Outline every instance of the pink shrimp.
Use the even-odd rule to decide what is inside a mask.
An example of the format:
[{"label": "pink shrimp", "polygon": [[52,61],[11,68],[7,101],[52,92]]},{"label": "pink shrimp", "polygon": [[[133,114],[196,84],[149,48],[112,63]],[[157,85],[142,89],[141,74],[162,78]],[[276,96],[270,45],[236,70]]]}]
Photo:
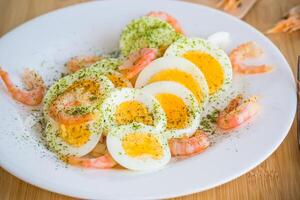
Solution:
[{"label": "pink shrimp", "polygon": [[184,34],[182,29],[179,23],[174,17],[169,14],[165,12],[155,11],[153,11],[149,13],[148,12],[147,16],[155,17],[165,21],[171,25],[175,30],[175,31],[179,33]]},{"label": "pink shrimp", "polygon": [[169,140],[169,144],[172,156],[189,156],[203,152],[210,144],[209,140],[206,134],[203,131],[197,130],[194,136],[187,138],[174,138]]},{"label": "pink shrimp", "polygon": [[295,31],[300,30],[300,14],[296,15],[294,15],[289,17],[289,18],[279,21],[275,26],[267,31],[267,33],[271,34],[272,33],[286,32],[290,33]]},{"label": "pink shrimp", "polygon": [[9,77],[9,74],[0,67],[0,76],[2,79],[8,90],[14,99],[26,105],[33,106],[35,106],[41,103],[43,99],[45,92],[45,87],[46,89],[43,79],[37,73],[31,70],[27,69],[25,69],[23,76],[23,81],[25,86],[28,91],[22,90],[18,88],[18,87],[14,85]]},{"label": "pink shrimp", "polygon": [[51,104],[50,109],[49,107],[50,116],[54,118],[57,121],[62,124],[68,125],[85,123],[94,119],[94,115],[91,113],[89,113],[81,115],[71,115],[66,112],[69,109],[75,106],[77,106],[81,105],[81,103],[77,101],[76,101],[68,103],[62,105],[65,107],[61,110],[57,109],[58,105],[55,103]]},{"label": "pink shrimp", "polygon": [[95,63],[100,60],[101,60],[101,57],[99,56],[87,56],[83,57],[75,57],[70,59],[66,64],[68,68],[72,73],[77,71],[81,69],[89,66]]},{"label": "pink shrimp", "polygon": [[51,104],[49,108],[49,113],[51,117],[57,121],[62,124],[68,125],[80,123],[84,123],[93,120],[95,116],[92,112],[90,112],[82,114],[71,114],[67,112],[74,108],[75,108],[82,105],[88,106],[92,106],[93,102],[97,100],[90,100],[91,98],[94,99],[94,95],[93,97],[89,92],[82,92],[82,90],[78,88],[76,90],[72,90],[58,96]]},{"label": "pink shrimp", "polygon": [[263,73],[271,71],[273,68],[265,64],[264,64],[257,66],[248,66],[242,63],[241,62],[249,58],[254,58],[260,56],[263,52],[261,48],[257,46],[257,44],[253,42],[248,42],[243,44],[232,50],[229,57],[231,61],[232,65],[234,71],[243,74],[252,74]]},{"label": "pink shrimp", "polygon": [[246,100],[243,100],[243,96],[239,95],[231,101],[225,110],[220,113],[217,119],[217,127],[224,130],[227,130],[235,128],[241,125],[253,117],[257,114],[259,110],[259,106],[257,102],[257,97],[253,96]]},{"label": "pink shrimp", "polygon": [[125,75],[127,79],[131,79],[134,77],[142,70],[151,62],[157,57],[157,53],[158,53],[157,49],[151,48],[143,48],[137,52],[130,55],[127,61],[124,62],[122,66],[119,67],[119,69],[127,69],[126,75]]},{"label": "pink shrimp", "polygon": [[267,33],[273,33],[286,32],[290,33],[295,31],[300,30],[300,4],[290,9],[288,13],[283,20],[279,21],[273,28],[268,30]]},{"label": "pink shrimp", "polygon": [[242,0],[221,0],[217,5],[218,8],[222,8],[225,11],[233,11],[237,9],[241,4],[242,2]]},{"label": "pink shrimp", "polygon": [[67,158],[67,163],[76,166],[86,168],[87,168],[106,169],[111,168],[117,165],[117,164],[113,159],[107,152],[105,155],[95,158],[88,158],[71,156]]}]

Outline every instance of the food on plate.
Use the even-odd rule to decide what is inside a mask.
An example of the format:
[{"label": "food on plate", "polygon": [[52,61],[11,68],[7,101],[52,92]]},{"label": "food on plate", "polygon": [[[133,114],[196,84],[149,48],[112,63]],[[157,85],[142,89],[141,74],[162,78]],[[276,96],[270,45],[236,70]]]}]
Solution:
[{"label": "food on plate", "polygon": [[101,60],[96,62],[89,67],[98,68],[96,69],[104,71],[109,70],[118,70],[118,68],[122,63],[122,59],[118,58],[117,58],[105,57],[107,58],[102,58]]},{"label": "food on plate", "polygon": [[133,123],[131,124],[123,125],[116,127],[110,131],[107,137],[107,146],[109,151],[114,159],[118,163],[124,167],[132,170],[145,171],[155,170],[161,168],[169,162],[171,158],[170,150],[169,148],[167,139],[161,134],[159,130],[154,128],[155,127],[145,125],[141,123]]},{"label": "food on plate", "polygon": [[26,105],[33,106],[39,105],[42,102],[46,88],[43,80],[42,77],[32,70],[26,69],[25,70],[23,74],[23,82],[27,90],[22,90],[17,87],[11,80],[8,73],[5,71],[0,67],[0,76],[7,88],[12,97],[17,101],[22,103]]},{"label": "food on plate", "polygon": [[183,85],[189,89],[194,95],[200,104],[205,104],[207,100],[208,94],[208,88],[207,83],[204,76],[200,70],[191,62],[183,58],[172,56],[165,56],[155,60],[148,65],[138,76],[134,87],[140,88],[148,84],[153,83],[159,81],[174,81],[179,83]]},{"label": "food on plate", "polygon": [[207,41],[216,46],[224,50],[226,50],[228,46],[230,43],[230,34],[227,32],[220,31],[222,32],[217,32],[211,35],[207,38]]},{"label": "food on plate", "polygon": [[203,132],[204,131],[199,130],[194,134],[194,136],[189,137],[177,138],[173,138],[169,140],[169,144],[172,157],[173,156],[189,156],[201,153],[202,152],[209,147],[210,143],[208,136]]},{"label": "food on plate", "polygon": [[123,88],[119,89],[116,89],[110,92],[107,96],[102,103],[101,107],[102,119],[105,130],[109,130],[117,126],[123,125],[135,122],[139,122],[148,125],[152,125],[156,128],[160,130],[165,130],[166,126],[166,115],[158,101],[154,97],[139,89],[127,88]]},{"label": "food on plate", "polygon": [[45,135],[46,140],[50,149],[62,156],[68,155],[81,156],[85,155],[91,151],[97,144],[102,133],[102,127],[99,107],[103,97],[107,93],[114,87],[107,77],[87,70],[83,70],[64,77],[50,87],[44,99],[44,114],[46,122]]},{"label": "food on plate", "polygon": [[84,56],[80,57],[76,56],[78,57],[74,57],[69,60],[66,65],[70,72],[75,72],[83,68],[88,67],[93,64],[102,59],[101,58],[100,56]]},{"label": "food on plate", "polygon": [[143,48],[129,55],[128,60],[127,60],[118,68],[121,70],[126,70],[126,78],[130,79],[134,77],[143,69],[152,61],[157,57],[157,49],[153,48]]},{"label": "food on plate", "polygon": [[273,68],[268,65],[264,64],[256,66],[252,66],[243,64],[242,62],[246,60],[251,58],[255,58],[262,55],[263,54],[263,50],[256,43],[251,41],[240,45],[231,51],[230,56],[229,56],[231,61],[233,70],[238,73],[245,74],[254,74],[270,72]]},{"label": "food on plate", "polygon": [[254,42],[245,43],[232,50],[229,56],[220,48],[227,49],[230,41],[230,35],[226,32],[216,32],[206,40],[201,38],[184,36],[182,29],[177,20],[169,14],[164,12],[150,12],[148,15],[134,20],[127,25],[121,33],[120,44],[120,53],[71,58],[67,63],[70,74],[63,77],[50,86],[46,93],[46,87],[41,77],[33,71],[25,71],[23,80],[28,91],[17,88],[11,81],[7,73],[0,68],[0,76],[14,99],[27,105],[37,105],[43,102],[44,138],[48,148],[58,155],[60,159],[71,165],[83,168],[104,169],[109,169],[119,165],[130,170],[143,171],[151,171],[160,169],[170,162],[172,157],[189,157],[204,152],[213,142],[214,134],[219,135],[238,128],[254,117],[259,112],[259,106],[255,96],[245,99],[240,95],[233,95],[242,92],[233,90],[234,86],[232,70],[242,74],[250,74],[270,71],[270,67],[266,65],[248,67],[243,63],[246,59],[256,57],[262,53],[261,49],[256,46]]},{"label": "food on plate", "polygon": [[167,56],[179,56],[184,58],[190,61],[196,65],[200,69],[204,75],[208,85],[209,89],[209,95],[211,96],[219,94],[223,91],[227,90],[231,83],[232,79],[232,69],[230,61],[226,53],[221,49],[211,44],[205,40],[200,38],[181,38],[173,43],[166,51],[164,55]]},{"label": "food on plate", "polygon": [[154,96],[158,100],[166,114],[167,120],[167,129],[164,133],[167,138],[176,138],[193,135],[199,126],[201,118],[201,109],[196,98],[191,91],[182,85],[173,81],[158,81],[145,86],[142,90],[146,93]]},{"label": "food on plate", "polygon": [[131,83],[126,77],[125,75],[117,71],[113,70],[109,70],[105,72],[104,75],[107,76],[114,85],[116,87],[127,87],[131,88],[133,87]]},{"label": "food on plate", "polygon": [[120,48],[123,56],[126,57],[142,48],[154,48],[158,49],[159,55],[163,54],[164,51],[169,45],[180,37],[180,34],[177,33],[171,25],[163,20],[153,17],[145,16],[134,20],[127,25],[123,31],[121,35],[120,42]]},{"label": "food on plate", "polygon": [[117,165],[117,164],[111,156],[107,153],[106,154],[95,158],[79,157],[73,156],[69,156],[66,158],[66,162],[72,165],[85,168],[105,169],[111,168]]},{"label": "food on plate", "polygon": [[257,97],[253,96],[248,99],[244,99],[243,96],[239,95],[236,98],[232,99],[228,106],[220,113],[217,119],[217,126],[221,129],[225,130],[229,130],[237,127],[244,123],[246,121],[250,119],[257,114],[259,110],[259,106],[257,102]]},{"label": "food on plate", "polygon": [[125,74],[124,74],[117,70],[118,67],[121,63],[122,62],[116,59],[109,59],[105,58],[98,62],[97,62],[84,70],[87,73],[93,73],[100,74],[105,76],[112,82],[115,87],[130,87],[131,89],[132,85],[128,78],[126,78]]},{"label": "food on plate", "polygon": [[158,18],[165,21],[171,25],[175,30],[177,32],[181,34],[183,34],[183,31],[179,23],[174,17],[169,14],[165,12],[157,11],[153,11],[149,13],[148,12],[147,16]]}]

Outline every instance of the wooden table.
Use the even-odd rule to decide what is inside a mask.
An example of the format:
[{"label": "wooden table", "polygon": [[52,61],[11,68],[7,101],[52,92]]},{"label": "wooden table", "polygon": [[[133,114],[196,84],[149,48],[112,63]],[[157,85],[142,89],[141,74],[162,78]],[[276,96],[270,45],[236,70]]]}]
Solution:
[{"label": "wooden table", "polygon": [[[296,123],[294,123],[287,137],[273,155],[253,170],[237,179],[225,184],[207,191],[183,197],[176,198],[178,199],[192,200],[201,199],[296,199],[300,199],[300,153],[296,141]],[[22,23],[30,19],[50,11],[76,3],[83,2],[82,0],[45,0],[41,1],[35,0],[0,0],[0,36]],[[59,200],[72,199],[72,198],[49,192],[38,188],[24,182],[6,172],[0,167],[0,200],[15,199],[20,199],[39,200],[44,199]],[[244,20],[263,32],[270,27],[291,7],[300,2],[299,0],[258,0],[258,2],[244,19]],[[296,59],[300,52],[300,31],[292,34],[281,34],[268,36],[279,48],[288,61],[294,73],[296,72]],[[189,0],[199,4],[202,0]]]}]

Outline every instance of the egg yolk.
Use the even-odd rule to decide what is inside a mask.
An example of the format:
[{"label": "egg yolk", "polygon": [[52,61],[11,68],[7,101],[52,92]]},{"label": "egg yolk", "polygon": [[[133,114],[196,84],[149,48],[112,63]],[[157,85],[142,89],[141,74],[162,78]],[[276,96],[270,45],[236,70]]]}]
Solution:
[{"label": "egg yolk", "polygon": [[[71,85],[57,100],[62,102],[68,101],[73,102],[77,102],[78,104],[82,103],[86,105],[91,105],[96,102],[99,95],[99,91],[100,85],[92,80],[80,80]],[[68,144],[75,147],[79,147],[87,143],[89,139],[91,134],[88,123],[78,123],[76,124],[67,125],[65,124],[60,124],[59,136],[63,140]],[[86,110],[76,110],[76,105],[74,108],[74,112],[67,114],[70,115],[81,115],[81,112],[83,112]],[[65,112],[65,106],[57,112]],[[69,110],[70,110],[74,107],[70,107]],[[63,102],[61,105],[65,105]],[[60,108],[55,108],[58,109]]]},{"label": "egg yolk", "polygon": [[201,69],[207,81],[209,89],[209,94],[211,95],[213,94],[219,90],[223,84],[224,80],[224,73],[221,64],[212,56],[206,53],[198,51],[188,51],[182,56],[192,62]]},{"label": "egg yolk", "polygon": [[141,157],[145,156],[149,157],[149,156],[153,159],[159,159],[162,157],[163,153],[163,149],[159,142],[154,136],[150,134],[140,133],[133,133],[126,135],[122,140],[122,146],[126,154],[131,157]]},{"label": "egg yolk", "polygon": [[197,82],[193,77],[192,75],[183,71],[176,69],[166,69],[168,70],[163,70],[159,72],[152,76],[148,82],[149,83],[151,83],[159,81],[174,81],[179,83],[183,85],[189,89],[195,95],[196,99],[200,102],[202,101],[202,92]]},{"label": "egg yolk", "polygon": [[87,143],[90,137],[91,133],[89,130],[87,122],[82,124],[67,125],[61,124],[60,127],[60,136],[64,141],[70,145],[75,147],[79,147]]},{"label": "egg yolk", "polygon": [[181,129],[186,127],[188,123],[188,118],[189,116],[188,109],[183,100],[177,96],[172,94],[157,94],[156,97],[166,114],[167,118],[167,128],[170,129]]},{"label": "egg yolk", "polygon": [[65,93],[77,91],[75,90],[84,90],[84,92],[87,92],[93,95],[98,95],[99,93],[100,85],[96,82],[92,80],[81,80],[72,84],[65,92]]},{"label": "egg yolk", "polygon": [[122,79],[122,78],[112,74],[108,74],[107,76],[114,85],[116,87],[127,87],[127,83],[123,80]]},{"label": "egg yolk", "polygon": [[116,110],[115,117],[116,115],[116,121],[118,125],[122,125],[127,124],[134,122],[139,122],[143,123],[147,125],[153,125],[153,118],[151,114],[148,111],[145,105],[137,101],[127,101],[122,103],[121,103]]}]

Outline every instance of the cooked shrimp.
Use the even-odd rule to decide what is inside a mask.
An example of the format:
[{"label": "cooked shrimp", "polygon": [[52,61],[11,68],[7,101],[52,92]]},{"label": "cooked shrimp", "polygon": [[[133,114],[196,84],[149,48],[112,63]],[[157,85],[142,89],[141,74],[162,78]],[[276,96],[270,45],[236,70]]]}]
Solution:
[{"label": "cooked shrimp", "polygon": [[272,28],[267,31],[268,34],[273,33],[286,32],[290,33],[295,31],[300,30],[300,14],[296,15],[294,15],[289,17],[286,19],[280,21]]},{"label": "cooked shrimp", "polygon": [[68,111],[72,110],[72,108],[78,108],[82,105],[85,105],[86,107],[91,106],[90,94],[88,93],[81,92],[81,90],[76,90],[78,91],[69,92],[65,94],[63,94],[57,97],[52,103],[49,108],[49,112],[50,116],[54,118],[57,121],[62,124],[69,125],[73,124],[84,123],[90,121],[94,119],[94,115],[92,112],[82,113],[69,113]]},{"label": "cooked shrimp", "polygon": [[194,136],[187,138],[174,138],[169,140],[169,144],[172,156],[189,156],[191,155],[200,153],[204,151],[210,144],[209,140],[206,134],[203,132],[199,130],[195,133],[195,135]]},{"label": "cooked shrimp", "polygon": [[257,101],[257,97],[253,96],[246,100],[243,100],[243,97],[239,95],[234,99],[230,102],[226,109],[220,113],[217,119],[217,127],[224,130],[227,130],[235,128],[241,125],[245,122],[247,121],[257,114],[259,110],[259,107]]},{"label": "cooked shrimp", "polygon": [[[99,141],[97,145],[95,147],[89,154],[90,155],[93,157],[98,157],[105,154],[107,151],[107,147],[105,142],[103,141]],[[102,136],[100,140],[103,140],[103,138]]]},{"label": "cooked shrimp", "polygon": [[41,103],[43,99],[45,91],[45,85],[43,79],[35,72],[31,70],[27,69],[25,69],[23,76],[23,81],[25,86],[28,91],[19,89],[18,87],[13,84],[9,77],[9,74],[0,67],[0,76],[2,79],[8,90],[14,99],[26,105],[33,106],[35,106]]},{"label": "cooked shrimp", "polygon": [[105,155],[95,158],[88,158],[71,156],[67,158],[67,161],[69,164],[85,168],[91,168],[102,169],[106,169],[111,168],[117,165],[117,164],[113,159],[107,152]]},{"label": "cooked shrimp", "polygon": [[66,107],[65,108],[61,110],[57,109],[57,104],[51,104],[49,110],[51,117],[52,117],[57,121],[62,124],[68,125],[85,123],[94,119],[94,115],[91,113],[74,115],[66,113],[68,112],[66,111],[72,109],[70,108],[77,105],[78,107],[80,104],[80,103],[76,101],[73,102],[68,104],[64,104],[62,105]]},{"label": "cooked shrimp", "polygon": [[265,64],[257,66],[249,66],[242,63],[244,61],[249,58],[254,58],[259,56],[264,53],[263,52],[262,50],[256,43],[252,42],[249,42],[242,44],[236,48],[232,50],[232,51],[229,56],[230,60],[231,60],[232,66],[234,71],[243,74],[253,74],[269,72],[273,68]]},{"label": "cooked shrimp", "polygon": [[88,67],[98,61],[102,59],[101,58],[100,56],[87,56],[83,57],[76,57],[72,58],[67,62],[67,66],[68,68],[72,73],[77,71],[83,68]]},{"label": "cooked shrimp", "polygon": [[157,57],[157,53],[158,53],[157,49],[151,48],[143,48],[137,52],[130,55],[127,61],[125,61],[123,65],[118,68],[121,69],[127,69],[126,75],[125,75],[127,79],[130,79],[134,77],[142,70],[151,62]]},{"label": "cooked shrimp", "polygon": [[177,32],[183,34],[183,31],[179,23],[174,17],[167,13],[165,12],[153,11],[151,12],[150,13],[146,15],[148,16],[155,17],[165,21],[171,25],[175,30]]},{"label": "cooked shrimp", "polygon": [[242,0],[221,0],[217,5],[218,8],[222,8],[225,11],[233,11],[237,9],[241,4],[242,2]]}]

